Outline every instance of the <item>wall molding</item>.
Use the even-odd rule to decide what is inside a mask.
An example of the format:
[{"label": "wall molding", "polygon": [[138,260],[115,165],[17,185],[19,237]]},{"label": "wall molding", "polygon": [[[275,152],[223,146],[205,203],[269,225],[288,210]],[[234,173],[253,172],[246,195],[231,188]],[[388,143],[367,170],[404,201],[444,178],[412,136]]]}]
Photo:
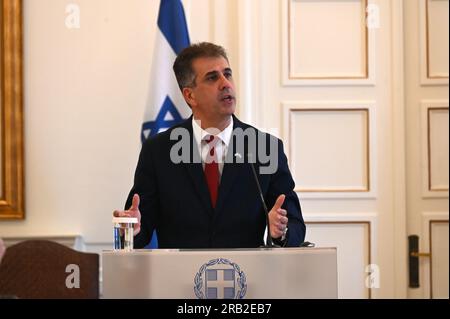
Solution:
[{"label": "wall molding", "polygon": [[282,84],[286,86],[335,85],[346,85],[350,86],[375,85],[375,42],[374,38],[376,29],[366,27],[366,16],[369,0],[360,0],[362,5],[361,19],[364,37],[364,50],[363,55],[364,65],[364,69],[361,74],[357,75],[353,74],[327,75],[326,74],[305,76],[293,75],[291,69],[292,48],[291,11],[292,0],[283,0],[281,3],[281,37],[282,41],[281,45],[282,49],[281,55],[282,65]]},{"label": "wall molding", "polygon": [[422,182],[422,198],[449,198],[449,193],[448,186],[445,188],[434,188],[432,184],[431,159],[431,138],[430,113],[434,110],[448,110],[449,106],[449,100],[422,100],[420,104],[421,120],[421,160]]},{"label": "wall molding", "polygon": [[[319,214],[304,215],[305,223],[307,225],[362,225],[367,227],[367,235],[368,241],[366,246],[368,253],[365,265],[370,265],[376,262],[376,245],[375,237],[377,221],[377,216],[373,213],[347,213],[343,214],[335,213],[323,213]],[[366,287],[369,300],[373,298],[373,288]]]},{"label": "wall molding", "polygon": [[[421,212],[421,234],[419,246],[419,252],[428,253],[432,253],[432,228],[433,224],[440,223],[449,223],[449,212]],[[432,280],[433,276],[432,267],[432,255],[431,258],[421,259],[419,260],[420,264],[420,278],[429,278],[429,280],[420,280],[422,287],[423,294],[420,298],[432,298]]]},{"label": "wall molding", "polygon": [[295,191],[301,194],[302,198],[376,198],[377,189],[376,168],[372,163],[376,163],[376,144],[375,101],[328,101],[286,101],[282,102],[283,113],[282,128],[286,154],[289,160],[289,166],[292,167],[292,156],[293,152],[292,143],[292,114],[296,112],[311,111],[340,111],[344,112],[353,111],[360,111],[367,112],[366,121],[366,146],[365,155],[366,185],[360,188],[338,188],[334,189],[330,188],[304,189],[297,186]]},{"label": "wall molding", "polygon": [[448,69],[446,74],[441,73],[437,74],[431,74],[430,65],[430,28],[429,24],[430,20],[429,0],[419,0],[419,28],[420,38],[419,42],[420,50],[421,85],[448,85],[449,82]]},{"label": "wall molding", "polygon": [[81,235],[75,235],[45,236],[40,235],[38,236],[10,236],[2,237],[6,247],[10,247],[11,246],[27,240],[47,240],[55,242],[76,250],[83,251],[83,241]]}]

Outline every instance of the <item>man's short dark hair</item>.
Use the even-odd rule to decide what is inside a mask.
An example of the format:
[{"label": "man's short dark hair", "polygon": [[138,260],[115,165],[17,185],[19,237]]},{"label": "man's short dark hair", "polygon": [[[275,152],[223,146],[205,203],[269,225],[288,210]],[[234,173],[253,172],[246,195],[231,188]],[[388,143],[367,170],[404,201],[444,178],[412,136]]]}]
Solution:
[{"label": "man's short dark hair", "polygon": [[181,90],[185,87],[195,87],[195,74],[193,70],[192,65],[193,60],[198,58],[211,57],[224,57],[228,62],[228,58],[225,50],[223,47],[207,42],[200,42],[202,43],[197,43],[183,49],[177,57],[173,65],[173,70],[174,70],[179,87]]}]

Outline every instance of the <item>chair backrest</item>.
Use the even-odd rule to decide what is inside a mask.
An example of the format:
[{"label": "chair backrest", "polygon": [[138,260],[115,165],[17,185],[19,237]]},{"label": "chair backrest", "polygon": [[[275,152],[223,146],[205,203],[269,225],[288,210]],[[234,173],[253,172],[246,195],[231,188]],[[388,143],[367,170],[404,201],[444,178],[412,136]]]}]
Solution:
[{"label": "chair backrest", "polygon": [[7,248],[6,252],[0,265],[0,296],[6,297],[29,298],[99,298],[99,254],[79,252],[55,242],[43,240],[28,240]]}]

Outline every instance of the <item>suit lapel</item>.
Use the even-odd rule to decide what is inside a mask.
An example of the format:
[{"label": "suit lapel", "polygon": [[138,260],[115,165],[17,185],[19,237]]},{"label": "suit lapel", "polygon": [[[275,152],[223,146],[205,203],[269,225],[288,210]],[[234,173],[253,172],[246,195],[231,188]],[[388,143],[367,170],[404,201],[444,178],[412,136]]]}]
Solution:
[{"label": "suit lapel", "polygon": [[235,180],[242,165],[243,164],[239,164],[227,163],[224,166],[220,183],[216,208],[216,214],[222,210],[224,206],[226,198],[231,189],[235,182]]},{"label": "suit lapel", "polygon": [[205,208],[205,211],[211,214],[213,209],[212,208],[210,197],[203,171],[203,167],[201,161],[193,159],[200,159],[199,151],[193,134],[192,123],[192,115],[182,126],[188,130],[191,139],[190,143],[191,159],[191,163],[183,163],[190,177],[196,191],[199,196],[202,203]]},{"label": "suit lapel", "polygon": [[[235,154],[235,150],[230,140],[230,142],[227,157],[233,160],[233,162],[226,162],[224,165],[221,179],[219,188],[218,197],[217,203],[215,211],[217,216],[224,208],[226,201],[228,195],[232,188],[236,183],[236,179],[240,170],[247,164],[243,163],[233,163],[236,161]],[[233,130],[236,128],[240,128],[245,129],[241,122],[233,115],[233,124],[234,122]],[[245,157],[245,153],[240,155]],[[233,133],[231,137],[233,139]]]},{"label": "suit lapel", "polygon": [[190,177],[199,196],[203,205],[208,213],[211,213],[212,209],[211,201],[209,195],[209,193],[203,172],[203,168],[201,163],[187,163],[189,164],[184,164],[188,172]]}]

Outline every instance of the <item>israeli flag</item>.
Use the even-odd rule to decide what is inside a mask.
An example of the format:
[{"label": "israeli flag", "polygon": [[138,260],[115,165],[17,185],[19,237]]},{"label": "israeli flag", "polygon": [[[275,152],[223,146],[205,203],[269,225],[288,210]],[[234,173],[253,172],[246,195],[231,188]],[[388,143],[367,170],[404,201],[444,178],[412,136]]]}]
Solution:
[{"label": "israeli flag", "polygon": [[144,121],[142,126],[141,137],[142,143],[147,138],[167,129],[190,116],[191,112],[184,99],[177,84],[176,78],[172,68],[176,56],[186,47],[190,45],[184,10],[180,0],[161,0],[160,4],[158,20],[158,29],[156,35],[151,73],[151,80],[149,93],[145,110]]},{"label": "israeli flag", "polygon": [[[141,133],[141,139],[142,143],[149,137],[157,134],[169,128],[187,118],[191,115],[191,111],[184,99],[178,86],[172,67],[176,57],[184,48],[190,45],[190,41],[183,6],[180,0],[161,0],[160,4],[157,24],[158,28],[156,34],[151,72],[151,78]],[[157,248],[157,240],[154,232],[149,248]]]}]

